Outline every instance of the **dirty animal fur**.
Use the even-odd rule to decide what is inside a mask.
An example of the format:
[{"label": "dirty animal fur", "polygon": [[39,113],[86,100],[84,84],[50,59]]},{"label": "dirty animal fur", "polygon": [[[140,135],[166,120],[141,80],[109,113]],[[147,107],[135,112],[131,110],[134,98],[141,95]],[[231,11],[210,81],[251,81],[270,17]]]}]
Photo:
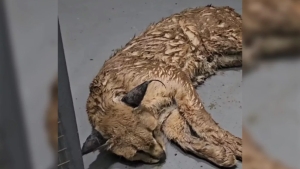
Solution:
[{"label": "dirty animal fur", "polygon": [[292,55],[299,56],[300,50],[300,24],[299,20],[300,14],[300,1],[288,0],[283,1],[277,0],[244,0],[243,3],[243,50],[243,74],[251,72],[254,68],[258,66],[258,61],[267,59],[271,59],[280,57],[285,58]]},{"label": "dirty animal fur", "polygon": [[[185,150],[223,167],[233,167],[236,163],[236,158],[242,158],[242,140],[229,132],[219,127],[204,107],[195,87],[203,83],[205,79],[215,74],[218,69],[238,66],[242,66],[242,17],[229,7],[223,7],[205,6],[186,10],[163,19],[159,22],[151,25],[141,34],[135,37],[106,61],[103,66],[90,85],[90,92],[86,106],[89,122],[107,140],[105,144],[108,150],[131,161],[141,160],[147,163],[158,163],[165,155],[165,144],[162,140],[161,131],[170,140],[174,141]],[[138,107],[134,108],[122,102],[122,98],[131,90],[144,82],[151,80],[160,80],[166,87],[157,81],[149,84],[145,96]],[[192,135],[192,131],[196,133],[196,136]]]},{"label": "dirty animal fur", "polygon": [[259,168],[268,169],[292,169],[277,160],[273,159],[262,150],[262,147],[258,146],[258,145],[252,138],[248,130],[244,127],[243,128],[243,152],[244,150],[243,156],[244,160],[243,165],[245,169],[255,169]]},{"label": "dirty animal fur", "polygon": [[57,126],[58,120],[58,78],[56,77],[52,82],[51,87],[50,85],[50,90],[49,95],[50,93],[50,98],[46,112],[45,121],[46,119],[45,128],[46,129],[48,136],[48,140],[49,144],[55,155],[57,154],[58,146],[58,138],[57,140],[58,134],[58,124]]},{"label": "dirty animal fur", "polygon": [[[48,144],[52,152],[53,157],[55,157],[57,156],[58,148],[58,80],[57,75],[52,81],[49,89],[50,89],[48,93],[49,95],[49,100],[48,104],[46,108],[45,121],[45,132],[46,130]],[[57,163],[56,159],[55,159],[49,168],[57,168]]]}]

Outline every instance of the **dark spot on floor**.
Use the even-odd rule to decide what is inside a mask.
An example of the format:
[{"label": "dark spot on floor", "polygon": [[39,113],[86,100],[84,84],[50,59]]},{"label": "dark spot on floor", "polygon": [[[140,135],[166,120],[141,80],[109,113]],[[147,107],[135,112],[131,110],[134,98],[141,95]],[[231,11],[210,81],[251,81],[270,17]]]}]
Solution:
[{"label": "dark spot on floor", "polygon": [[89,59],[92,61],[94,59]]},{"label": "dark spot on floor", "polygon": [[258,118],[256,114],[250,114],[252,115],[248,116],[247,120],[250,124],[254,124],[256,122]]},{"label": "dark spot on floor", "polygon": [[210,110],[214,108],[214,110],[216,105],[214,103],[210,103],[210,105],[208,106],[210,109]]},{"label": "dark spot on floor", "polygon": [[176,156],[177,156],[177,153],[173,154]]}]

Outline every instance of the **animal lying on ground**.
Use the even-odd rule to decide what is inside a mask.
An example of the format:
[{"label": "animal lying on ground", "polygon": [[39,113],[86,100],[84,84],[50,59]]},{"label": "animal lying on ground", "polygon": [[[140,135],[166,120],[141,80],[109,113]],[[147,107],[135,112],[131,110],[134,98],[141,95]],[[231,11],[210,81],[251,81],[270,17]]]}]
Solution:
[{"label": "animal lying on ground", "polygon": [[246,169],[255,169],[259,168],[268,169],[290,169],[282,163],[277,160],[271,158],[263,151],[261,147],[257,145],[251,137],[249,131],[245,128],[243,126],[243,159],[244,157],[243,167]]},{"label": "animal lying on ground", "polygon": [[249,71],[253,70],[253,67],[257,67],[259,65],[257,61],[278,58],[286,58],[289,56],[299,56],[300,50],[300,24],[299,20],[300,14],[300,1],[288,0],[283,1],[277,0],[244,0],[243,3],[243,63],[243,75]]},{"label": "animal lying on ground", "polygon": [[51,83],[50,90],[49,95],[50,93],[49,102],[47,108],[46,116],[45,120],[46,120],[45,124],[45,128],[47,132],[47,134],[49,145],[51,148],[54,154],[57,155],[58,143],[58,124],[57,126],[58,120],[58,79],[56,76],[55,78]]},{"label": "animal lying on ground", "polygon": [[131,161],[142,161],[148,163],[157,163],[166,160],[164,136],[169,140],[173,141],[186,151],[208,160],[218,166],[231,167],[236,164],[236,159],[242,159],[242,140],[223,129],[215,122],[205,108],[196,90],[197,86],[203,83],[205,79],[215,74],[218,69],[242,66],[242,17],[230,7],[216,7],[209,5],[204,7],[191,8],[163,19],[159,22],[148,27],[146,31],[135,37],[106,61],[103,66],[90,85],[90,92],[86,106],[89,121],[93,130],[84,143],[82,149],[83,155],[96,150],[106,149]]},{"label": "animal lying on ground", "polygon": [[[300,41],[300,22],[298,21],[300,16],[300,1],[286,0],[287,1],[271,0],[243,0],[243,17],[244,21],[243,38],[244,43],[243,48],[244,53],[243,58],[243,77],[247,77],[259,64],[261,60],[271,59],[276,60],[282,58],[286,58],[291,54],[295,54],[298,52],[299,57]],[[255,169],[259,168],[268,169],[291,169],[287,165],[273,158],[269,155],[252,139],[249,131],[245,128],[243,128],[243,167],[246,169]]]},{"label": "animal lying on ground", "polygon": [[[50,86],[49,95],[49,101],[46,109],[45,124],[45,128],[47,136],[47,140],[52,152],[54,157],[58,156],[57,155],[58,149],[58,80],[57,75],[52,81]],[[55,162],[48,168],[57,168],[57,161],[53,161]]]}]

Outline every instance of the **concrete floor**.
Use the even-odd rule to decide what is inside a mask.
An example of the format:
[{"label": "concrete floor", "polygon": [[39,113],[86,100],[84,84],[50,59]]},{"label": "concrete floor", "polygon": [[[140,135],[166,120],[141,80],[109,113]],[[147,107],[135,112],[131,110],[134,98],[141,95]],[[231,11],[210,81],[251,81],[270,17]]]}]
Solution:
[{"label": "concrete floor", "polygon": [[[112,50],[119,48],[130,40],[134,34],[138,34],[144,30],[151,22],[156,22],[165,17],[189,7],[203,6],[209,4],[220,6],[230,6],[236,9],[240,14],[242,10],[242,1],[229,0],[225,1],[221,0],[202,0],[204,1],[190,0],[182,1],[176,0],[162,1],[164,0],[151,1],[141,0],[137,1],[131,0],[126,1],[108,0],[99,1],[91,0],[64,0],[59,2],[59,15],[66,58],[74,104],[81,145],[90,133],[91,129],[85,109],[86,100],[89,93],[89,84],[100,69],[105,61],[113,52]],[[221,126],[237,136],[242,137],[242,109],[241,105],[242,95],[241,85],[242,85],[242,70],[228,70],[218,72],[218,74],[210,79],[202,86],[198,90],[207,109]],[[201,167],[207,169],[216,167],[205,161],[183,153],[179,148],[174,145],[169,144],[167,147],[167,161],[162,166],[150,165],[138,165],[126,162],[115,156],[107,153],[92,153],[83,157],[85,168],[90,169],[145,168],[157,168],[192,169]],[[239,163],[237,168],[242,168],[241,163]]]},{"label": "concrete floor", "polygon": [[295,60],[283,60],[262,65],[261,68],[256,70],[248,76],[243,76],[243,119],[243,123],[249,130],[253,137],[269,155],[281,161],[292,168],[300,168],[299,158],[300,156],[300,147],[299,143],[300,137],[300,133],[299,129],[300,125],[300,113],[299,109],[300,91],[300,82],[299,78],[300,66],[300,59]]}]

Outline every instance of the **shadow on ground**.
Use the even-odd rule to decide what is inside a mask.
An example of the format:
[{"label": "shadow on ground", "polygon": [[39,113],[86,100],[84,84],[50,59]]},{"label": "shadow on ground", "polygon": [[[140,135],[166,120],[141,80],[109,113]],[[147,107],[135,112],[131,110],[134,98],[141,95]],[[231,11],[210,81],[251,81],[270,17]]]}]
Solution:
[{"label": "shadow on ground", "polygon": [[[95,161],[94,161],[90,164],[88,169],[118,169],[122,168],[129,169],[133,168],[152,169],[161,169],[164,164],[168,162],[168,159],[172,159],[167,157],[167,161],[165,163],[159,164],[145,164],[141,162],[135,162],[127,161],[127,160],[112,153],[107,151],[104,152],[100,153],[99,153]],[[210,166],[211,168],[215,167],[216,168],[222,168],[217,166],[210,162],[195,156],[192,154],[186,152],[179,147],[174,143],[168,145],[177,150],[177,153],[176,153],[172,155],[176,156],[180,154],[182,156],[186,156],[186,158],[190,158],[194,159],[198,164],[199,162],[199,167],[202,168],[204,166]],[[121,164],[124,166],[122,167],[117,167],[113,165],[117,163]],[[170,158],[172,154],[168,154]],[[232,167],[232,169],[233,169],[237,167]]]}]

